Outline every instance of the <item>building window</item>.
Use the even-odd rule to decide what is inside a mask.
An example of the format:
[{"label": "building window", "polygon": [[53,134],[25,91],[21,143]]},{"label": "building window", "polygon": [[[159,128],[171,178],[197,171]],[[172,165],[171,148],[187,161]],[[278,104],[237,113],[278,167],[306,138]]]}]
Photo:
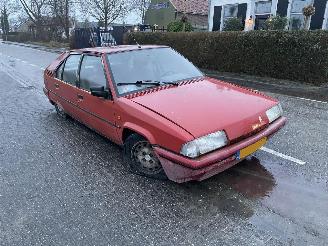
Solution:
[{"label": "building window", "polygon": [[328,30],[328,0],[327,2],[325,16],[323,21],[324,25],[323,24],[323,29]]},{"label": "building window", "polygon": [[291,14],[290,21],[290,30],[298,30],[302,29],[302,28],[304,25],[304,18],[303,14]]},{"label": "building window", "polygon": [[255,10],[256,14],[271,14],[271,10],[272,2],[270,1],[260,1],[262,2],[258,2],[257,1]]},{"label": "building window", "polygon": [[313,0],[293,0],[292,3],[291,12],[294,13],[302,13],[302,11],[304,7],[312,4],[313,2]]},{"label": "building window", "polygon": [[272,1],[258,1],[260,2],[256,2],[255,9],[255,25],[254,29],[257,30],[267,29],[266,28],[266,23],[265,25],[266,20],[270,17],[271,13]]},{"label": "building window", "polygon": [[224,8],[224,18],[228,18],[237,17],[238,11],[238,5],[236,4],[232,5],[225,5]]},{"label": "building window", "polygon": [[224,22],[225,24],[226,20],[233,18],[236,18],[238,14],[238,4],[230,4],[228,5],[224,5],[223,8],[223,23],[222,27],[224,27]]},{"label": "building window", "polygon": [[293,0],[292,2],[290,20],[290,30],[299,30],[303,28],[304,24],[303,8],[309,5],[313,4],[313,0]]}]

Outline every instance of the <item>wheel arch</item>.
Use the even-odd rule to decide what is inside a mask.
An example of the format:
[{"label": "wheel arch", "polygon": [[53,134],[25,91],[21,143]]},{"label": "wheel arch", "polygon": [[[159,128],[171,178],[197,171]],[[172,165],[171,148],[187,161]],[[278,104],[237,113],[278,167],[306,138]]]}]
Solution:
[{"label": "wheel arch", "polygon": [[155,144],[155,138],[151,132],[147,130],[142,127],[132,123],[126,123],[122,128],[121,140],[123,144],[128,137],[133,134],[138,134],[142,136],[148,140],[151,144]]}]

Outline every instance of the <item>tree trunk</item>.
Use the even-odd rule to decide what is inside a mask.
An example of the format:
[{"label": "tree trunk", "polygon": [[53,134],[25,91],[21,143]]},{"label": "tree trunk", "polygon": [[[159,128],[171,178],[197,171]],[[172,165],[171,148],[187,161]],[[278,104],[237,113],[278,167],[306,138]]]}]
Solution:
[{"label": "tree trunk", "polygon": [[65,0],[65,25],[64,30],[65,28],[64,32],[65,30],[66,41],[69,42],[70,35],[69,30],[69,0]]},{"label": "tree trunk", "polygon": [[140,23],[145,24],[145,11],[146,5],[145,7],[146,3],[146,0],[142,0],[142,22]]},{"label": "tree trunk", "polygon": [[108,29],[108,10],[107,5],[105,9],[104,20],[104,26],[105,24],[104,28],[106,32]]},{"label": "tree trunk", "polygon": [[305,16],[304,19],[304,28],[305,30],[309,30],[310,26],[310,20],[311,16]]},{"label": "tree trunk", "polygon": [[42,41],[43,38],[42,35],[43,37],[42,32],[43,32],[42,29],[42,24],[40,20],[36,20],[35,25],[36,28],[34,29],[36,29],[35,38],[40,41]]}]

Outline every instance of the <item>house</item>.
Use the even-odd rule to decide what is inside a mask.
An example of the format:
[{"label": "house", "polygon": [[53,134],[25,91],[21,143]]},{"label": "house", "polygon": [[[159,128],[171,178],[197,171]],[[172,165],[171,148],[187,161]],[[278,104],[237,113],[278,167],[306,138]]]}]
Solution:
[{"label": "house", "polygon": [[195,30],[208,30],[208,0],[156,0],[152,0],[146,12],[145,17],[145,24],[166,28],[168,24],[173,21],[181,19],[182,15],[185,14]]},{"label": "house", "polygon": [[224,23],[227,19],[234,17],[240,17],[245,23],[245,30],[256,30],[263,29],[265,21],[271,16],[279,15],[282,16],[286,16],[289,20],[288,29],[290,30],[301,29],[304,23],[304,17],[302,11],[303,7],[313,4],[316,9],[315,15],[311,16],[310,29],[328,29],[328,7],[327,0],[210,0],[209,21],[209,31],[220,31],[223,29]]}]

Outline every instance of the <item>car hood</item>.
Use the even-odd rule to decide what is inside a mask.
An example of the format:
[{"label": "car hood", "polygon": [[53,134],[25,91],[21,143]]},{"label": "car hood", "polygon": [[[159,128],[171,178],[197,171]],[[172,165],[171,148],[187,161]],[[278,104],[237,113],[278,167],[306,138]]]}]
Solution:
[{"label": "car hood", "polygon": [[155,112],[178,125],[197,138],[219,130],[224,130],[230,140],[241,137],[268,125],[268,119],[265,113],[268,109],[278,103],[271,98],[256,92],[230,84],[225,82],[210,78],[203,78],[205,79],[187,83],[183,83],[180,86],[161,89],[141,94],[131,98],[135,102]]}]

